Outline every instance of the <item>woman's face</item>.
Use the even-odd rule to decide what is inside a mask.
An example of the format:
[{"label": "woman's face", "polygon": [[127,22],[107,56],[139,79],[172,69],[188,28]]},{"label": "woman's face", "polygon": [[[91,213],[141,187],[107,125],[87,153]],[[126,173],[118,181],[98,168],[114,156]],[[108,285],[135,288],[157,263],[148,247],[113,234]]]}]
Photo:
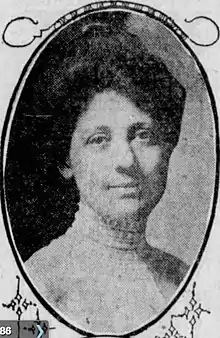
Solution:
[{"label": "woman's face", "polygon": [[128,217],[144,212],[147,217],[160,199],[165,189],[169,157],[171,152],[160,145],[156,141],[156,128],[155,123],[148,112],[143,112],[136,107],[130,100],[120,95],[113,91],[106,91],[95,96],[89,105],[87,110],[80,118],[72,137],[69,158],[69,168],[65,168],[63,174],[67,179],[74,175],[80,194],[80,199],[101,216],[107,216],[113,219]]}]

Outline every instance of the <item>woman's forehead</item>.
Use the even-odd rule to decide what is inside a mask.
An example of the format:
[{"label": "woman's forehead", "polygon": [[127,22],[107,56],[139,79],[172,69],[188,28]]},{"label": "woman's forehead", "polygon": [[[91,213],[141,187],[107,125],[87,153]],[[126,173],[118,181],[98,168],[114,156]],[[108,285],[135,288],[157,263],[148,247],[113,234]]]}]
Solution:
[{"label": "woman's forehead", "polygon": [[144,112],[137,107],[133,102],[124,96],[119,94],[114,91],[106,91],[101,93],[96,94],[93,99],[88,106],[86,112],[82,116],[79,121],[78,126],[81,129],[94,128],[100,126],[107,126],[111,128],[125,127],[129,126],[133,124],[142,123],[146,124],[150,126],[152,123],[152,119],[150,116],[150,112]]}]

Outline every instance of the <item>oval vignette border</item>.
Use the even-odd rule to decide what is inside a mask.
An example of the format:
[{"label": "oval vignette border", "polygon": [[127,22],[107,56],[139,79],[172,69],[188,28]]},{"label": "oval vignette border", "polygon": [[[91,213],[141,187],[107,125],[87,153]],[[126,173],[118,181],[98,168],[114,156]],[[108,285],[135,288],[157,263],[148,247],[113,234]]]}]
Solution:
[{"label": "oval vignette border", "polygon": [[[127,337],[134,336],[146,330],[155,324],[169,311],[186,289],[196,270],[199,264],[209,238],[215,214],[218,197],[219,181],[219,137],[218,118],[215,100],[209,80],[205,70],[198,58],[186,41],[188,37],[176,23],[172,19],[162,12],[146,5],[125,1],[105,1],[92,3],[79,8],[65,15],[54,23],[53,30],[37,47],[34,51],[23,69],[10,100],[5,119],[1,139],[1,199],[3,219],[5,226],[8,239],[14,256],[19,269],[26,282],[34,294],[43,306],[60,322],[81,335],[89,337]],[[187,279],[178,293],[165,309],[154,319],[147,324],[138,329],[125,334],[115,335],[97,335],[78,328],[71,324],[59,315],[46,301],[35,288],[26,274],[24,270],[12,237],[10,229],[10,222],[7,216],[7,210],[4,187],[4,167],[3,169],[5,144],[8,127],[14,107],[14,103],[20,90],[22,91],[22,82],[23,82],[42,51],[53,37],[66,26],[73,23],[81,17],[89,14],[107,10],[129,11],[132,13],[137,13],[144,14],[162,23],[174,34],[193,58],[197,65],[206,85],[212,108],[215,130],[215,142],[216,162],[214,191],[212,208],[205,235],[200,251]],[[63,19],[71,14],[71,19]]]}]

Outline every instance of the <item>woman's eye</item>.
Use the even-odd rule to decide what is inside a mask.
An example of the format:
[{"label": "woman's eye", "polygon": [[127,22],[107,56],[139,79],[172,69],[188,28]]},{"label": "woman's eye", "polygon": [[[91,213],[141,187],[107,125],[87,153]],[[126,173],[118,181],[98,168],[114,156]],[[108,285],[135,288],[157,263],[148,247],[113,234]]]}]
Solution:
[{"label": "woman's eye", "polygon": [[144,140],[149,139],[150,135],[149,136],[149,131],[147,130],[138,130],[137,132],[136,130],[135,137],[133,138],[138,138],[142,140]]},{"label": "woman's eye", "polygon": [[87,142],[89,144],[95,144],[100,145],[104,143],[108,142],[108,137],[105,135],[101,135],[102,134],[98,135],[95,135],[89,138]]}]

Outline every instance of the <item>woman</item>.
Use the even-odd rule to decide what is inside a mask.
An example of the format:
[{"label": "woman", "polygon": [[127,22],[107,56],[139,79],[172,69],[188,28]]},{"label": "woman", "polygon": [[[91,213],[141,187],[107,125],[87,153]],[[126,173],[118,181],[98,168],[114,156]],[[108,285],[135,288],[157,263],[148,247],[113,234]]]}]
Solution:
[{"label": "woman", "polygon": [[79,43],[76,54],[69,50],[51,66],[34,89],[38,100],[46,101],[53,119],[53,128],[47,148],[53,149],[51,154],[64,180],[70,182],[75,195],[80,195],[79,210],[72,225],[65,234],[34,254],[26,263],[27,269],[39,292],[57,309],[84,329],[94,332],[119,333],[134,330],[165,308],[185,275],[188,268],[184,263],[175,257],[149,245],[145,235],[148,217],[161,198],[165,190],[170,156],[178,141],[185,100],[185,90],[171,74],[161,60],[151,55],[136,36],[129,33],[118,33],[108,25],[90,25],[83,33],[83,43]]}]

